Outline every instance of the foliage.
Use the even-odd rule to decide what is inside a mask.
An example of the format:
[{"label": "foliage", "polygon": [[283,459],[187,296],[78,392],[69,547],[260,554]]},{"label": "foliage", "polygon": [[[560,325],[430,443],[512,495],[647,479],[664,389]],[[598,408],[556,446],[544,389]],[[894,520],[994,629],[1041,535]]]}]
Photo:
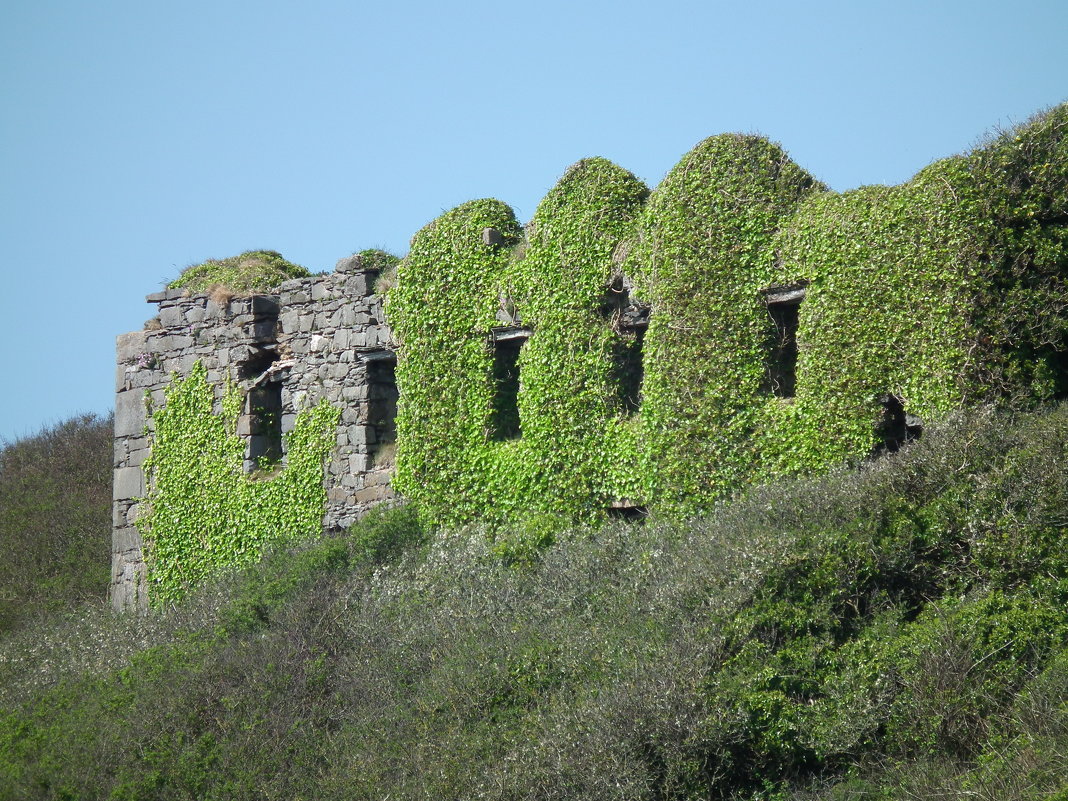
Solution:
[{"label": "foliage", "polygon": [[287,437],[286,466],[270,479],[246,475],[243,469],[245,442],[235,432],[242,397],[237,387],[229,386],[221,403],[222,414],[214,413],[214,393],[206,380],[206,372],[199,361],[185,379],[173,378],[164,406],[153,413],[154,432],[145,468],[149,476],[149,511],[137,520],[146,540],[151,599],[158,603],[174,600],[208,574],[223,567],[246,565],[258,559],[265,545],[320,532],[325,502],[323,463],[333,446],[340,412],[325,402],[301,412]]},{"label": "foliage", "polygon": [[643,525],[572,529],[539,515],[501,535],[517,543],[549,534],[555,542],[535,559],[503,561],[481,527],[427,534],[412,507],[378,513],[338,537],[273,548],[264,560],[197,589],[181,603],[128,623],[106,614],[53,624],[0,642],[0,798],[369,798],[824,799],[968,798],[1039,801],[1064,792],[1068,753],[1068,563],[1060,539],[1068,513],[1068,404],[1038,413],[1008,415],[987,410],[951,421],[901,453],[815,479],[778,481],[684,523],[650,519]]},{"label": "foliage", "polygon": [[[488,516],[516,521],[531,513],[550,512],[578,521],[598,519],[616,499],[692,514],[718,499],[777,475],[804,474],[887,446],[886,404],[892,399],[927,425],[968,404],[1000,399],[1019,405],[1068,395],[1068,105],[1062,104],[968,154],[933,164],[904,185],[832,193],[793,163],[779,146],[757,136],[725,135],[709,138],[688,153],[651,194],[627,172],[599,158],[579,161],[544,199],[521,240],[510,210],[496,201],[478,201],[449,212],[417,234],[388,302],[389,319],[402,344],[398,483],[435,521],[456,522]],[[517,320],[534,331],[519,355],[518,438],[506,439],[493,429],[500,394],[488,332]],[[779,337],[763,290],[804,287],[796,336],[798,352],[793,393],[773,393],[769,343]],[[620,327],[605,300],[629,282],[653,311],[643,343]],[[640,411],[620,401],[620,365],[629,351],[644,350]],[[485,226],[501,230],[500,244],[487,246],[480,237]]]},{"label": "foliage", "polygon": [[769,424],[767,406],[779,410],[783,403],[762,391],[765,375],[765,346],[771,321],[762,301],[761,289],[778,282],[772,239],[804,198],[824,188],[791,161],[780,147],[757,136],[725,135],[708,138],[683,157],[650,196],[626,263],[644,296],[652,303],[653,312],[646,340],[646,364],[642,413],[647,422],[647,448],[653,499],[671,506],[685,504],[696,507],[767,472],[761,461],[761,433]]},{"label": "foliage", "polygon": [[[612,254],[640,209],[648,190],[629,173],[602,159],[587,159],[573,166],[542,202],[526,232],[523,259],[511,259],[507,250],[520,244],[520,230],[510,209],[496,200],[470,202],[439,218],[416,235],[409,254],[399,267],[397,286],[390,292],[387,310],[391,326],[404,345],[396,374],[402,400],[398,415],[398,451],[395,487],[416,501],[432,520],[452,523],[490,514],[499,519],[549,511],[573,518],[592,518],[613,499],[638,494],[634,422],[615,399],[611,353],[634,338],[616,332],[602,308],[613,271]],[[518,413],[523,422],[520,439],[503,439],[494,428],[492,411],[496,394],[489,330],[516,319],[535,332],[519,353]],[[500,244],[485,244],[483,229],[493,227],[500,235]]]},{"label": "foliage", "polygon": [[111,529],[112,420],[84,414],[14,442],[4,443],[0,453],[0,551],[5,555],[0,563],[0,634],[45,612],[65,609],[104,598],[107,592]]},{"label": "foliage", "polygon": [[288,279],[310,276],[308,269],[285,260],[278,252],[266,250],[252,250],[226,259],[209,259],[202,263],[185,268],[177,278],[168,284],[168,288],[183,288],[195,293],[206,293],[219,289],[238,295],[248,295],[268,291]]}]

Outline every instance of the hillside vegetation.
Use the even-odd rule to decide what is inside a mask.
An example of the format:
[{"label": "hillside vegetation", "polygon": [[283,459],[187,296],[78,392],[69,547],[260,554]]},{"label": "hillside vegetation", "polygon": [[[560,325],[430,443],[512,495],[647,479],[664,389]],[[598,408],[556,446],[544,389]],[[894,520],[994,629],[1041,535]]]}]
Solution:
[{"label": "hillside vegetation", "polygon": [[42,615],[106,598],[110,563],[111,541],[112,420],[87,414],[43,430],[37,434],[4,445],[0,451],[0,577],[0,633],[25,624]]},{"label": "hillside vegetation", "polygon": [[309,542],[199,590],[180,605],[143,617],[114,617],[101,607],[5,634],[0,645],[0,799],[791,799],[1046,799],[1068,799],[1068,559],[1062,538],[1068,522],[1068,405],[1010,418],[987,410],[951,421],[894,456],[841,468],[825,478],[772,484],[687,523],[650,519],[645,525],[563,529],[531,524],[491,538],[480,528],[426,532],[411,507],[373,515],[342,537]]}]

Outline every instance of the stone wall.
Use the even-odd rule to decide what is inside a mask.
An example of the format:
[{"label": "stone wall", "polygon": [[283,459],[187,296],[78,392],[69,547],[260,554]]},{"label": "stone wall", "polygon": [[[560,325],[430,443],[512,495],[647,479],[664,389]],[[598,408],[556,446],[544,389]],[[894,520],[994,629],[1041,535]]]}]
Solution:
[{"label": "stone wall", "polygon": [[246,439],[245,470],[252,471],[260,458],[284,459],[284,435],[292,429],[297,413],[324,398],[343,411],[336,444],[323,478],[328,499],[323,525],[326,530],[348,527],[370,507],[393,498],[390,484],[397,390],[393,374],[394,357],[392,337],[383,317],[382,297],[374,293],[375,271],[364,269],[357,258],[341,259],[333,273],[286,281],[276,293],[242,298],[188,294],[183,290],[166,290],[147,296],[147,301],[158,305],[158,315],[146,323],[145,330],[121,335],[117,341],[117,358],[113,511],[113,561],[110,593],[115,609],[143,608],[147,602],[146,568],[136,520],[147,489],[142,464],[148,455],[153,423],[147,408],[162,405],[172,374],[185,376],[199,360],[220,401],[228,378],[245,392],[246,403],[238,424],[238,434]]}]

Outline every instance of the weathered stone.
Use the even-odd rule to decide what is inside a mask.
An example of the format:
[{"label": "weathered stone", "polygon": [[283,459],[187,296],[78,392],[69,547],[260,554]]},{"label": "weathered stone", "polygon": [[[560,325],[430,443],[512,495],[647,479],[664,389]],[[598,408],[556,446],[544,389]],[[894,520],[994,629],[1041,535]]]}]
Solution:
[{"label": "weathered stone", "polygon": [[145,419],[144,397],[143,392],[136,390],[119,392],[116,396],[115,416],[114,421],[116,436],[138,436],[143,432]]},{"label": "weathered stone", "polygon": [[142,497],[145,493],[143,472],[140,467],[123,467],[116,470],[114,475],[113,496],[115,500]]},{"label": "weathered stone", "polygon": [[168,328],[184,326],[187,322],[183,311],[180,307],[170,306],[161,308],[159,315],[160,322],[163,326]]},{"label": "weathered stone", "polygon": [[137,359],[140,354],[146,351],[146,346],[145,342],[146,336],[144,331],[138,331],[119,335],[116,340],[117,360],[121,363],[131,362]]},{"label": "weathered stone", "polygon": [[363,270],[361,259],[356,254],[348,257],[344,257],[338,260],[335,265],[335,272],[344,274],[357,272]]},{"label": "weathered stone", "polygon": [[132,551],[140,551],[142,547],[142,538],[140,532],[136,527],[130,526],[119,526],[113,533],[112,543],[114,552],[120,554]]},{"label": "weathered stone", "polygon": [[279,306],[278,300],[275,296],[269,295],[254,295],[249,300],[248,306],[251,312],[255,315],[274,317],[278,316]]}]

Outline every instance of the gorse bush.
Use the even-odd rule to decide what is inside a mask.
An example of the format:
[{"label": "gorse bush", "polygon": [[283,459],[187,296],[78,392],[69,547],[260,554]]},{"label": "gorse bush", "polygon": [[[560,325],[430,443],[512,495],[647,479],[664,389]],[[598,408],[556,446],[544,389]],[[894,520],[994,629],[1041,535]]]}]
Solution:
[{"label": "gorse bush", "polygon": [[4,643],[0,656],[0,798],[220,798],[857,799],[926,798],[1047,799],[1064,790],[1068,752],[1068,559],[1059,543],[1068,515],[1068,406],[1012,417],[988,411],[950,421],[900,453],[819,478],[770,484],[685,523],[651,518],[643,525],[572,529],[539,516],[491,538],[479,527],[429,533],[412,507],[379,513],[344,534],[270,552],[264,561],[197,590],[181,604],[131,626],[92,615]]},{"label": "gorse bush", "polygon": [[46,429],[32,436],[4,444],[0,452],[0,552],[4,555],[0,563],[0,633],[40,613],[70,608],[86,602],[103,600],[107,593],[111,540],[112,419],[84,415]]}]

